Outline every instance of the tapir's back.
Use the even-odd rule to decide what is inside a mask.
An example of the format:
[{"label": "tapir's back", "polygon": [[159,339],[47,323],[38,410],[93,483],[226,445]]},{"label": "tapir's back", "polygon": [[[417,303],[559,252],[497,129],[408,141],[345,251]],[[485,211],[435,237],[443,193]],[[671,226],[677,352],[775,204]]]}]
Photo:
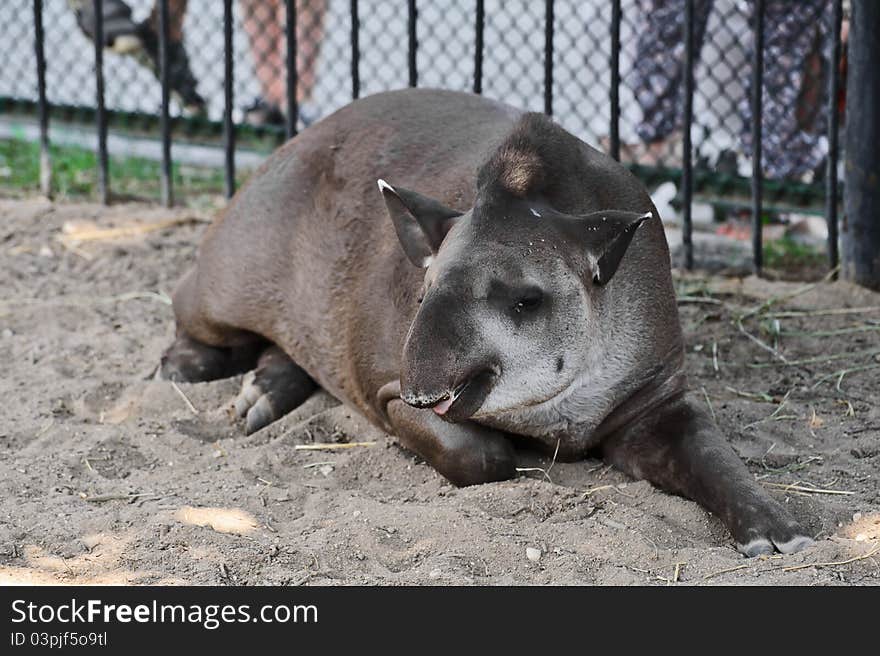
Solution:
[{"label": "tapir's back", "polygon": [[[415,297],[422,283],[422,272],[408,263],[400,247],[375,182],[380,178],[435,198],[450,207],[466,211],[474,201],[477,171],[511,129],[522,113],[508,106],[473,95],[446,91],[414,89],[378,94],[350,104],[304,132],[275,152],[231,202],[229,208],[209,229],[201,248],[191,297],[198,322],[253,331],[277,343],[325,389],[376,419],[373,396],[380,385],[396,377],[402,342],[416,308]],[[586,211],[608,207],[604,198],[613,186],[618,204],[623,197],[627,209],[651,209],[650,200],[639,184],[613,161],[584,146],[584,155],[596,169],[595,179],[587,180]],[[210,342],[209,335],[183,317],[175,298],[178,321],[196,337]]]}]

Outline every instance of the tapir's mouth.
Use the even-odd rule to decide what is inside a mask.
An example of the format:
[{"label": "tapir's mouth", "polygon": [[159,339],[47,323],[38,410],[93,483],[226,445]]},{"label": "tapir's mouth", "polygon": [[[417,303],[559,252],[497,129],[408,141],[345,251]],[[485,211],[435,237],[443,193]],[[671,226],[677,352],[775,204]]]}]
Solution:
[{"label": "tapir's mouth", "polygon": [[494,385],[495,373],[490,369],[486,369],[466,377],[454,387],[452,391],[443,396],[439,400],[427,402],[421,401],[412,402],[406,398],[402,400],[416,407],[430,408],[443,419],[453,423],[467,420],[479,410]]}]

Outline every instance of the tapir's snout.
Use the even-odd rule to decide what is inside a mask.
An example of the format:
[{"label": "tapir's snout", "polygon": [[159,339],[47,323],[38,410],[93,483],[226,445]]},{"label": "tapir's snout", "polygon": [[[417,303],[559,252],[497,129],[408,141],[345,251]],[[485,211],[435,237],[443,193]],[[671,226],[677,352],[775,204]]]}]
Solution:
[{"label": "tapir's snout", "polygon": [[432,408],[437,415],[450,422],[458,422],[468,419],[479,410],[488,395],[492,389],[496,376],[494,368],[487,368],[465,376],[461,382],[449,386],[445,390],[437,392],[421,392],[414,388],[407,387],[405,382],[401,381],[401,399],[407,404],[417,408]]},{"label": "tapir's snout", "polygon": [[461,312],[450,311],[450,298],[435,297],[425,302],[418,313],[404,347],[401,375],[401,399],[409,405],[418,408],[432,408],[437,415],[450,422],[464,421],[478,411],[491,391],[499,372],[499,367],[492,358],[483,353],[479,343],[474,341],[479,332]]}]

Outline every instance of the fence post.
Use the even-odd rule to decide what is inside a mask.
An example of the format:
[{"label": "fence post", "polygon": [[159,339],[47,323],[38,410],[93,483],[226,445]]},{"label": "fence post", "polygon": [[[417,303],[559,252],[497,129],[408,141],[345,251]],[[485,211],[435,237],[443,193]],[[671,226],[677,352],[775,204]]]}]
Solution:
[{"label": "fence post", "polygon": [[484,49],[484,0],[477,0],[476,5],[475,28],[475,62],[473,92],[476,94],[482,94],[483,63]]},{"label": "fence post", "polygon": [[408,83],[410,87],[416,87],[418,84],[417,61],[417,50],[418,46],[417,37],[417,23],[418,13],[416,4],[416,0],[408,0]]},{"label": "fence post", "polygon": [[762,159],[762,148],[763,76],[764,22],[765,4],[764,0],[755,0],[753,12],[754,13],[753,40],[751,116],[752,164],[751,192],[752,196],[752,229],[753,269],[757,276],[761,274],[763,265],[762,220],[763,182]]},{"label": "fence post", "polygon": [[171,207],[173,203],[171,148],[170,98],[169,77],[169,13],[168,0],[159,0],[159,47],[161,100],[160,121],[162,159],[161,166],[161,199],[164,207]]},{"label": "fence post", "polygon": [[842,273],[844,278],[870,288],[880,290],[880,147],[880,65],[880,3],[875,0],[853,0],[849,35],[847,89],[844,207],[845,212],[841,227],[842,243]]},{"label": "fence post", "polygon": [[297,134],[297,124],[299,110],[297,96],[298,77],[297,62],[297,40],[296,36],[297,22],[296,0],[285,0],[286,11],[285,18],[286,52],[286,81],[287,111],[285,127],[285,135],[288,140]]},{"label": "fence post", "polygon": [[44,49],[43,6],[42,0],[34,0],[35,40],[35,50],[37,69],[39,126],[40,136],[40,185],[41,193],[47,197],[51,195],[51,183],[52,171],[48,132],[49,109],[46,94],[46,84],[45,80],[46,66]]},{"label": "fence post", "polygon": [[620,143],[619,136],[620,114],[620,60],[621,0],[613,0],[612,5],[611,31],[610,76],[610,122],[609,137],[610,141],[609,154],[615,160],[620,161]]},{"label": "fence post", "polygon": [[95,17],[94,50],[95,60],[96,102],[97,157],[98,163],[98,194],[100,202],[105,205],[109,203],[109,174],[107,144],[107,122],[105,108],[103,57],[104,26],[103,21],[103,0],[93,0],[93,6]]},{"label": "fence post", "polygon": [[553,107],[552,103],[553,95],[553,58],[554,36],[554,7],[553,0],[545,0],[545,41],[544,64],[545,69],[544,82],[544,113],[550,117],[553,113]]},{"label": "fence post", "polygon": [[351,0],[350,7],[351,32],[350,36],[351,50],[351,68],[352,98],[355,100],[359,98],[360,92],[360,76],[359,61],[360,57],[359,36],[360,24],[359,15],[358,0]]},{"label": "fence post", "polygon": [[224,105],[223,128],[225,164],[225,175],[226,197],[231,198],[235,192],[235,130],[232,117],[234,99],[233,88],[234,77],[233,54],[233,17],[232,0],[224,0],[223,32],[224,36]]},{"label": "fence post", "polygon": [[693,149],[692,142],[694,81],[694,0],[686,0],[685,11],[685,26],[684,109],[682,179],[682,194],[683,198],[682,213],[682,242],[684,258],[684,268],[691,271],[694,267],[692,214],[693,200]]}]

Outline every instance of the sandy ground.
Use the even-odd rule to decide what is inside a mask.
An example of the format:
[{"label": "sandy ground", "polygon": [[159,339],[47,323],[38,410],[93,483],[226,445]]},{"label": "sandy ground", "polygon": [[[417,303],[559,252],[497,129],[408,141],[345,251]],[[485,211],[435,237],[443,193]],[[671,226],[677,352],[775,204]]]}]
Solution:
[{"label": "sandy ground", "polygon": [[[841,283],[823,283],[803,290],[803,284],[769,283],[752,278],[680,277],[681,315],[687,339],[687,366],[697,398],[710,405],[722,430],[754,474],[816,535],[817,545],[799,554],[747,560],[738,554],[721,523],[693,503],[632,480],[594,460],[566,465],[523,452],[522,467],[542,467],[508,482],[457,489],[350,410],[320,392],[291,416],[247,438],[228,413],[239,379],[176,387],[148,379],[174,330],[166,295],[193,258],[204,223],[185,223],[133,237],[62,245],[63,226],[96,224],[100,228],[191,217],[189,210],[167,211],[144,205],[97,206],[0,200],[0,357],[5,367],[0,392],[0,583],[268,584],[880,584],[880,295]],[[355,441],[376,444],[333,450],[306,450],[300,446]],[[738,331],[734,316],[762,306]],[[744,332],[775,348],[774,355]]]}]

